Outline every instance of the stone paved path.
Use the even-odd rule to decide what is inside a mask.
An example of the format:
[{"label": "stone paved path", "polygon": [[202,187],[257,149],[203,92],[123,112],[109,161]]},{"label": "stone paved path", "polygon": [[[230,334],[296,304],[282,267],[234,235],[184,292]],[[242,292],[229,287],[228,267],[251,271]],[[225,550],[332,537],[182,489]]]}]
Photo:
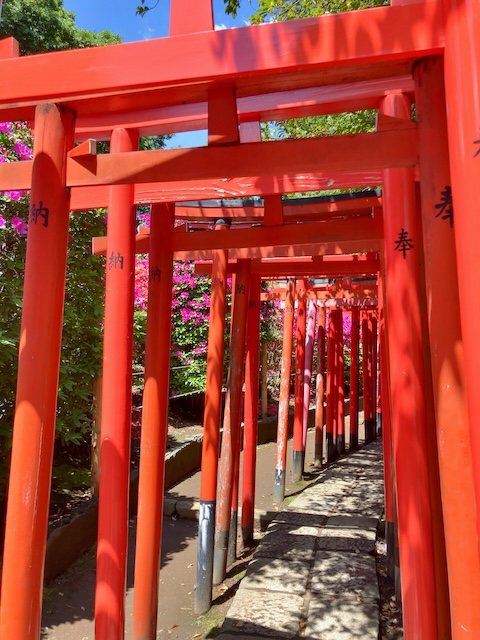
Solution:
[{"label": "stone paved path", "polygon": [[258,548],[229,610],[218,640],[247,640],[264,637],[279,640],[306,638],[310,640],[377,640],[379,623],[378,592],[374,552],[377,526],[383,510],[383,475],[381,443],[377,441],[348,457],[337,462],[275,518]]}]

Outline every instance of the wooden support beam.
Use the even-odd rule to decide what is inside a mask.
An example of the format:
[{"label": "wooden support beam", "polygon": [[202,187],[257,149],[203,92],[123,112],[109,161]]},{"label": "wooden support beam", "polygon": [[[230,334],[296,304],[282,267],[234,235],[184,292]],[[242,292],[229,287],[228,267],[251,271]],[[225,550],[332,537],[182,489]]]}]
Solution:
[{"label": "wooden support beam", "polygon": [[[365,256],[341,256],[344,260],[337,260],[333,261],[327,257],[323,259],[315,258],[277,259],[269,259],[262,261],[255,260],[252,264],[252,274],[258,274],[264,277],[273,279],[285,276],[310,276],[320,277],[355,276],[376,274],[379,267],[379,261],[376,257]],[[211,262],[202,262],[195,263],[195,274],[211,274]],[[234,273],[236,269],[236,261],[231,260],[227,267],[228,273]]]},{"label": "wooden support beam", "polygon": [[74,158],[78,161],[87,157],[95,156],[97,152],[96,145],[96,140],[92,139],[87,139],[75,147],[74,147],[67,153],[67,157]]},{"label": "wooden support beam", "polygon": [[[328,301],[337,300],[345,303],[360,300],[368,300],[377,299],[378,290],[376,286],[369,286],[368,288],[349,290],[351,289],[343,289],[340,291],[329,291],[324,289],[312,288],[304,292],[296,293],[296,299],[309,299],[323,301]],[[284,300],[286,293],[285,288],[275,288],[268,292],[262,292],[261,299],[263,301]]]},{"label": "wooden support beam", "polygon": [[[384,7],[320,16],[301,20],[272,23],[236,29],[203,32],[126,44],[51,53],[0,61],[0,75],[2,79],[1,118],[6,120],[31,119],[35,103],[47,100],[67,104],[80,113],[126,111],[137,108],[195,102],[206,100],[206,93],[213,79],[219,84],[235,86],[238,97],[270,92],[407,74],[415,59],[442,52],[444,46],[443,17],[440,4],[436,2],[423,2],[400,6]],[[279,55],[279,42],[288,42],[290,46]],[[145,65],[144,60],[161,60],[163,64]]]},{"label": "wooden support beam", "polygon": [[[229,179],[219,178],[208,180],[191,180],[183,184],[178,182],[147,183],[135,185],[134,196],[135,204],[149,204],[223,198],[246,198],[259,195],[307,192],[323,190],[377,187],[382,183],[382,170],[373,169],[368,171],[357,171],[326,173],[318,173],[306,172],[264,177],[250,176]],[[12,163],[1,163],[0,168],[0,190],[29,190],[32,167],[31,160]],[[108,186],[102,186],[71,188],[71,211],[106,207],[108,203]]]},{"label": "wooden support beam", "polygon": [[[266,245],[252,248],[247,247],[230,250],[229,254],[233,259],[250,258],[255,259],[281,257],[342,255],[347,254],[357,254],[382,251],[383,247],[383,240],[379,237],[350,240],[327,240],[323,242],[300,244],[292,246],[282,246]],[[179,249],[174,252],[174,260],[212,260],[212,250],[206,249],[183,250]],[[149,235],[139,234],[136,237],[136,253],[148,253],[150,244]],[[106,237],[95,237],[92,242],[92,251],[94,255],[106,255]]]},{"label": "wooden support beam", "polygon": [[136,184],[152,182],[171,182],[218,178],[228,181],[232,177],[241,177],[252,173],[258,176],[276,176],[284,174],[307,172],[326,173],[416,166],[418,159],[417,135],[415,130],[395,130],[375,133],[364,133],[318,138],[294,139],[224,146],[132,152],[124,154],[109,153],[97,156],[95,171],[89,170],[71,158],[67,165],[67,185],[72,187],[108,184]]},{"label": "wooden support beam", "polygon": [[[379,100],[392,90],[400,91],[405,94],[413,94],[414,86],[411,75],[388,78],[376,78],[359,82],[348,82],[341,84],[288,91],[281,91],[255,96],[244,97],[237,100],[238,118],[242,126],[261,122],[321,115],[377,108]],[[100,140],[108,140],[112,129],[120,126],[139,130],[140,136],[162,135],[195,130],[207,129],[208,125],[207,101],[191,104],[186,104],[116,113],[102,113],[94,116],[87,114],[78,116],[76,123],[76,140],[80,141],[90,137]]]},{"label": "wooden support beam", "polygon": [[281,194],[277,194],[273,195],[269,195],[265,196],[264,201],[264,224],[268,226],[273,225],[282,225],[284,222],[284,216],[282,198]]}]

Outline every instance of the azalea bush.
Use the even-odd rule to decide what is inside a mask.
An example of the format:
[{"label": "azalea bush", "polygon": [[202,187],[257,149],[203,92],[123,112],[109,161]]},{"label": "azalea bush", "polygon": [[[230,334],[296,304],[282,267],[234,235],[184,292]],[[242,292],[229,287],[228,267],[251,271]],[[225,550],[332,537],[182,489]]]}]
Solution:
[{"label": "azalea bush", "polygon": [[[104,211],[96,210],[71,215],[62,344],[57,417],[57,437],[63,445],[86,443],[85,436],[90,433],[92,422],[93,381],[101,372],[103,321],[104,261],[91,255],[91,237],[105,234]],[[0,499],[4,496],[9,462],[15,400],[18,352],[23,291],[23,279],[28,226],[29,194],[24,192],[8,191],[0,194],[0,289],[1,293],[0,318],[0,457]],[[23,123],[0,123],[0,163],[31,159],[31,130]]]}]

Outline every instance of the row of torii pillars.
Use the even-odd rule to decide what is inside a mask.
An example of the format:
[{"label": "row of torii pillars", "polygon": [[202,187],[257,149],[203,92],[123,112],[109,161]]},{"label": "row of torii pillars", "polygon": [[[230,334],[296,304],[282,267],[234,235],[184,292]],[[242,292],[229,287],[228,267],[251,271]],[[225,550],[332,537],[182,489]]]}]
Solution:
[{"label": "row of torii pillars", "polygon": [[[478,447],[476,375],[477,359],[465,356],[465,383],[457,272],[459,276],[465,346],[475,352],[477,325],[466,316],[478,317],[478,302],[472,294],[477,273],[464,255],[476,256],[476,237],[469,233],[469,208],[476,199],[477,154],[465,149],[465,139],[477,145],[478,117],[472,96],[478,94],[474,31],[479,13],[473,2],[444,1],[446,12],[445,75],[449,97],[449,154],[446,134],[444,78],[441,58],[422,61],[415,68],[420,164],[422,229],[419,222],[413,169],[386,169],[383,176],[385,261],[378,295],[385,289],[385,361],[390,393],[392,422],[395,482],[402,573],[405,637],[426,640],[478,637],[480,577],[473,471],[478,484],[478,461],[472,460],[472,447]],[[69,199],[65,184],[65,150],[73,148],[73,112],[48,104],[37,108],[31,202],[42,202],[48,192],[50,207],[60,215],[52,217],[46,235],[38,223],[29,226],[18,389],[0,614],[0,636],[22,639],[39,637],[41,598],[53,431],[42,426],[54,424],[60,341],[68,223]],[[128,360],[124,346],[130,329],[131,294],[127,280],[107,268],[107,298],[119,303],[114,313],[110,302],[105,321],[108,366],[110,370],[109,411],[116,424],[106,424],[104,443],[105,478],[103,503],[117,478],[128,478],[128,439],[118,417],[128,416]],[[98,568],[101,576],[114,576],[110,582],[99,583],[97,602],[97,638],[123,637],[124,556],[111,553],[121,547],[128,516],[124,507],[124,486],[118,486],[112,506],[113,525],[101,518]],[[132,186],[113,186],[110,206],[118,206],[118,216],[109,227],[109,246],[125,249],[125,272],[132,269]],[[156,258],[167,274],[156,295],[168,307],[171,288],[168,278],[172,255],[170,230],[173,226],[173,208],[167,205],[162,212],[162,227],[151,233],[161,251]],[[166,400],[158,394],[159,383],[163,387],[168,353],[164,343],[157,345],[164,361],[149,362],[145,388],[149,416],[166,413]],[[456,209],[460,212],[455,231],[458,247],[458,270],[451,225],[425,213],[438,211],[438,196],[453,184]],[[410,119],[409,103],[401,94],[392,94],[382,101],[382,113],[402,119]],[[116,130],[111,145],[119,151],[133,148],[132,134]],[[170,318],[155,313],[153,303],[148,321],[166,332]],[[153,449],[162,442],[162,434],[147,430]],[[145,612],[154,593],[138,593]],[[419,271],[421,248],[425,248],[425,281]],[[221,306],[222,296],[213,289],[212,301]],[[213,403],[206,405],[213,418],[220,417]],[[218,276],[222,250],[218,250],[217,266],[211,280]],[[144,572],[156,575],[158,564],[152,563]],[[126,378],[120,389],[114,369]],[[216,370],[208,383],[216,390]],[[150,476],[161,485],[153,464]],[[465,386],[469,389],[469,428]],[[148,611],[141,620],[152,627]],[[458,544],[458,530],[462,532],[463,547]],[[30,488],[35,487],[35,497],[30,501]],[[160,516],[157,509],[145,518]]]}]

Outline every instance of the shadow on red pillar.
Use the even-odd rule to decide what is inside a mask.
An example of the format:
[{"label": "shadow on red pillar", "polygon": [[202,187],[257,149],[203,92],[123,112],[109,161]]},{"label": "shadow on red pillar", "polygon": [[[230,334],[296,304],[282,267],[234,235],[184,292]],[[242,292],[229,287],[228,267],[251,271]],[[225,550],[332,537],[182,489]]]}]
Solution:
[{"label": "shadow on red pillar", "polygon": [[[98,640],[119,640],[124,637],[125,615],[124,610],[128,537],[128,509],[129,497],[132,379],[133,321],[134,291],[136,211],[133,185],[110,186],[107,235],[106,284],[104,333],[102,423],[100,453],[101,473],[100,477],[96,591],[95,600],[95,633]],[[116,128],[111,135],[111,152],[126,152],[136,150],[138,146],[138,133]]]},{"label": "shadow on red pillar", "polygon": [[261,281],[260,276],[252,275],[250,279],[248,316],[247,321],[247,333],[245,375],[244,420],[244,441],[242,495],[242,513],[241,517],[242,539],[244,546],[248,546],[253,541],[254,521],[255,494],[256,449],[257,445],[258,417],[259,358],[260,336],[260,303]]},{"label": "shadow on red pillar", "polygon": [[[439,639],[435,563],[432,545],[433,527],[428,455],[422,341],[419,300],[420,292],[417,254],[421,249],[417,232],[415,188],[413,168],[385,170],[383,199],[388,326],[394,455],[396,469],[401,577],[405,639],[435,640]],[[381,103],[381,114],[410,120],[410,104],[404,96],[391,93]]]},{"label": "shadow on red pillar", "polygon": [[148,295],[145,364],[145,377],[143,397],[140,455],[134,589],[133,640],[155,640],[157,631],[158,588],[163,516],[165,457],[167,438],[170,360],[171,311],[173,263],[172,234],[174,223],[174,204],[156,204],[151,209]]},{"label": "shadow on red pillar", "polygon": [[285,493],[285,480],[288,434],[289,407],[290,401],[290,382],[293,336],[294,316],[295,294],[295,280],[290,278],[287,283],[287,287],[285,300],[282,357],[279,404],[278,411],[277,442],[274,486],[273,491],[273,504],[282,504]]},{"label": "shadow on red pillar", "polygon": [[60,358],[69,220],[69,192],[66,188],[66,153],[73,147],[74,113],[54,104],[42,104],[36,108],[31,191],[31,203],[26,256],[16,404],[14,424],[3,564],[0,625],[0,637],[23,640],[40,637],[44,563],[45,558]]}]

